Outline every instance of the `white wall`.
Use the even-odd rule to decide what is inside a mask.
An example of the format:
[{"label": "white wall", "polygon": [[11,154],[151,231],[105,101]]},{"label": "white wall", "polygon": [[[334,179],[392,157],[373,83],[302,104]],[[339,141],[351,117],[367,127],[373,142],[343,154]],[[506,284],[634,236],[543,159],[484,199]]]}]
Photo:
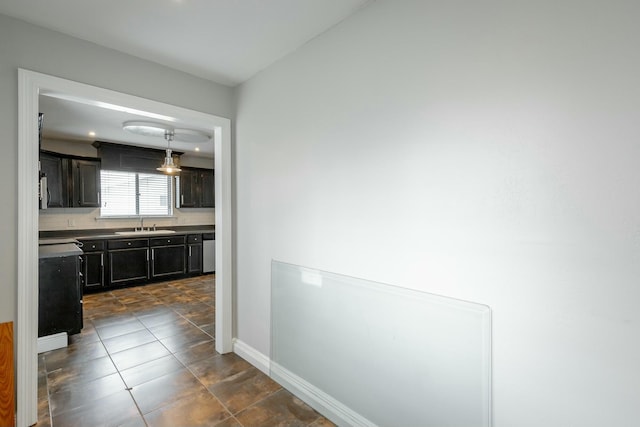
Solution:
[{"label": "white wall", "polygon": [[17,250],[17,187],[18,94],[18,67],[122,92],[224,117],[233,118],[234,108],[232,89],[202,79],[86,42],[0,15],[0,107],[0,127],[3,131],[0,146],[5,163],[0,170],[0,199],[3,203],[0,213],[0,255],[0,270],[2,274],[0,285],[0,322],[15,321],[16,316]]},{"label": "white wall", "polygon": [[637,426],[640,422],[640,324],[640,190],[640,56],[638,52],[640,3],[628,1],[472,1],[378,0],[238,88],[236,135],[237,237],[237,338],[268,356],[270,261],[274,259],[487,304],[493,308],[494,426],[499,427],[530,426]]}]

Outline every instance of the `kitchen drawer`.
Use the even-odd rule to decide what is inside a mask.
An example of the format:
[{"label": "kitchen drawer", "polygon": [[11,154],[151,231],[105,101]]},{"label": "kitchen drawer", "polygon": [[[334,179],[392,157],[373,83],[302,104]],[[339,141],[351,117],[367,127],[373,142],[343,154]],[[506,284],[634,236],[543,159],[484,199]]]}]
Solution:
[{"label": "kitchen drawer", "polygon": [[202,241],[202,235],[200,234],[191,234],[187,236],[187,242],[191,244],[192,243],[201,243]]},{"label": "kitchen drawer", "polygon": [[149,243],[149,239],[124,239],[120,240],[108,240],[108,249],[112,250],[113,249],[123,249],[138,248],[142,248],[147,247]]},{"label": "kitchen drawer", "polygon": [[178,245],[185,245],[185,238],[184,234],[179,236],[164,237],[150,238],[150,246],[153,247],[161,246]]},{"label": "kitchen drawer", "polygon": [[83,253],[84,252],[91,252],[104,251],[106,246],[105,241],[103,240],[81,240]]}]

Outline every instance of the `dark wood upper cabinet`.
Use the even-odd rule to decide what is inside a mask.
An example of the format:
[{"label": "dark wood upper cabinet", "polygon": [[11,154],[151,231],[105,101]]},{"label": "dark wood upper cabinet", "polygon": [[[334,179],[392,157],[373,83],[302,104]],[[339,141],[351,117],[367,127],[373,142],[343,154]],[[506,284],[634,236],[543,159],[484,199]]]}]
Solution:
[{"label": "dark wood upper cabinet", "polygon": [[[101,160],[102,167],[106,170],[143,173],[158,174],[157,168],[164,162],[165,150],[152,149],[98,141],[91,144],[98,149],[98,156]],[[174,159],[179,165],[179,156],[183,153],[174,151],[173,154]]]},{"label": "dark wood upper cabinet", "polygon": [[176,177],[177,198],[176,207],[181,208],[209,208],[215,206],[214,199],[214,171],[210,169],[191,168],[183,167],[178,178]]},{"label": "dark wood upper cabinet", "polygon": [[100,161],[71,159],[72,178],[72,207],[100,207],[100,175],[101,165]]},{"label": "dark wood upper cabinet", "polygon": [[200,199],[201,203],[201,207],[215,207],[214,186],[214,170],[204,170],[200,172],[200,183],[201,195]]},{"label": "dark wood upper cabinet", "polygon": [[70,207],[100,207],[100,178],[101,164],[100,159],[74,156],[45,151],[41,151],[39,156],[40,160],[40,171],[46,175],[49,202],[47,207],[51,208]]},{"label": "dark wood upper cabinet", "polygon": [[[66,177],[67,169],[67,162],[62,157],[46,153],[40,153],[40,171],[47,177],[48,203],[47,207],[52,208],[68,207],[67,186],[67,181]],[[65,167],[63,169],[63,162]]]},{"label": "dark wood upper cabinet", "polygon": [[198,174],[196,170],[183,168],[178,178],[179,182],[179,207],[184,208],[190,208],[199,207],[198,192],[199,194],[198,183]]}]

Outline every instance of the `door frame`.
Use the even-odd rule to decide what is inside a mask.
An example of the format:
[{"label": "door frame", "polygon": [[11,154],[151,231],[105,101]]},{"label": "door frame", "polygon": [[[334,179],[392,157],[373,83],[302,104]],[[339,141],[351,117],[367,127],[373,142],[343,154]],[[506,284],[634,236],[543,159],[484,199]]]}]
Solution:
[{"label": "door frame", "polygon": [[154,119],[175,120],[201,128],[210,129],[214,136],[215,201],[216,247],[215,348],[220,354],[233,351],[232,332],[232,228],[231,205],[232,201],[231,164],[231,120],[221,117],[131,95],[23,69],[18,69],[18,227],[17,268],[18,272],[17,295],[17,426],[34,425],[37,421],[37,371],[38,281],[38,164],[39,159],[38,130],[39,95],[43,94],[92,105],[127,111]]}]

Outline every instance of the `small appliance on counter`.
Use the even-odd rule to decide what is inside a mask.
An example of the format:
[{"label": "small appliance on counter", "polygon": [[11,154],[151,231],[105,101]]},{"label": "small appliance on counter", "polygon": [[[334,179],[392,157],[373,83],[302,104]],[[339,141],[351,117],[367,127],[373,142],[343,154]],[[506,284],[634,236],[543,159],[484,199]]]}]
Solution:
[{"label": "small appliance on counter", "polygon": [[81,243],[74,239],[40,239],[39,244],[39,294],[38,327],[38,353],[68,346],[68,336],[79,333],[83,325],[81,261],[82,250],[80,249]]}]

